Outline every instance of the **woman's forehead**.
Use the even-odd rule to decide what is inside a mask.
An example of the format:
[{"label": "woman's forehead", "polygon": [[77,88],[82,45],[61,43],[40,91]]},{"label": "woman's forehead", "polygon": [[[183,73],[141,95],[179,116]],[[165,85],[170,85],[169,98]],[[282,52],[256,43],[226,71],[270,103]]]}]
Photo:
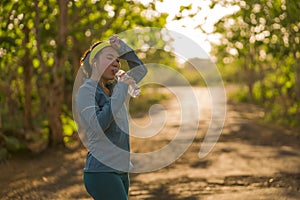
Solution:
[{"label": "woman's forehead", "polygon": [[102,50],[102,54],[108,55],[109,54],[114,56],[117,57],[119,56],[116,50],[113,48],[109,46],[110,47],[106,47]]}]

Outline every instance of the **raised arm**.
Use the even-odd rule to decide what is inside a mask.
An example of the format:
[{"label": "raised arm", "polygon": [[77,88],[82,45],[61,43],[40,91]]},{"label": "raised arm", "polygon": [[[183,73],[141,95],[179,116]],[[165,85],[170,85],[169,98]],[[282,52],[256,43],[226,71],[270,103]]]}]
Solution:
[{"label": "raised arm", "polygon": [[146,75],[147,71],[147,69],[143,63],[138,57],[132,48],[128,46],[125,42],[119,39],[118,36],[112,36],[110,39],[110,41],[112,45],[118,52],[120,56],[120,58],[126,60],[129,66],[130,70],[127,72],[129,76],[131,76],[137,83],[141,81],[144,76]]}]

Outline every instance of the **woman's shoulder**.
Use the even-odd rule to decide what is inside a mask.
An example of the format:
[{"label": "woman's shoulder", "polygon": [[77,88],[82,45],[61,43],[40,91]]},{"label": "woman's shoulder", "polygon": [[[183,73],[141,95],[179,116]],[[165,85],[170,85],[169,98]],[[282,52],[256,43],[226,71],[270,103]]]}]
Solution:
[{"label": "woman's shoulder", "polygon": [[79,87],[77,94],[78,97],[78,95],[81,96],[83,95],[84,96],[89,93],[95,93],[97,89],[97,83],[94,81],[90,79],[86,79],[82,82],[84,83]]},{"label": "woman's shoulder", "polygon": [[80,87],[79,90],[91,89],[94,90],[96,89],[98,84],[96,84],[98,83],[90,79],[84,79],[83,83]]}]

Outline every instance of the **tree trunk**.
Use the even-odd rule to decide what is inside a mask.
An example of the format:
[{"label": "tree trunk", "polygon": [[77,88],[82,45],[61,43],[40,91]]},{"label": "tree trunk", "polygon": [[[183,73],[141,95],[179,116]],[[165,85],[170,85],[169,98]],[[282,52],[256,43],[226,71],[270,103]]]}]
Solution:
[{"label": "tree trunk", "polygon": [[300,60],[300,59],[297,59],[295,55],[295,62],[296,60],[295,69],[295,95],[296,101],[300,101],[300,62],[299,64]]},{"label": "tree trunk", "polygon": [[33,130],[32,118],[31,107],[31,96],[32,86],[31,82],[32,74],[32,69],[31,65],[30,54],[29,50],[26,46],[26,45],[29,41],[29,32],[30,30],[25,25],[24,29],[24,33],[25,35],[24,42],[25,54],[22,60],[23,62],[22,64],[24,68],[24,92],[25,96],[24,109],[24,120],[23,118],[24,124],[24,129],[27,130]]},{"label": "tree trunk", "polygon": [[64,91],[65,68],[66,56],[66,51],[65,46],[66,48],[67,32],[67,6],[68,0],[57,0],[59,8],[59,19],[58,28],[57,45],[54,65],[52,71],[53,82],[50,87],[49,108],[49,120],[50,132],[49,145],[51,146],[64,145],[63,138],[63,131],[61,118],[64,95],[63,91]]},{"label": "tree trunk", "polygon": [[245,77],[244,76],[244,80],[243,80],[247,87],[248,88],[249,96],[250,101],[253,102],[254,100],[253,88],[255,81],[255,73],[253,69],[252,69],[250,65],[252,64],[250,64],[245,62],[243,67],[244,71],[241,73],[243,73]]}]

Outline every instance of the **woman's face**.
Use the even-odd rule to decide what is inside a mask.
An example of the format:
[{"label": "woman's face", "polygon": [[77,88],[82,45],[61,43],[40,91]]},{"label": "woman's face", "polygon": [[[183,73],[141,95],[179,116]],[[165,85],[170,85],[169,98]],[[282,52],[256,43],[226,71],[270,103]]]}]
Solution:
[{"label": "woman's face", "polygon": [[99,70],[102,79],[106,81],[111,80],[113,80],[115,76],[115,73],[120,69],[120,65],[118,56],[119,56],[117,52],[114,48],[110,47],[105,47],[95,59],[97,71]]}]

